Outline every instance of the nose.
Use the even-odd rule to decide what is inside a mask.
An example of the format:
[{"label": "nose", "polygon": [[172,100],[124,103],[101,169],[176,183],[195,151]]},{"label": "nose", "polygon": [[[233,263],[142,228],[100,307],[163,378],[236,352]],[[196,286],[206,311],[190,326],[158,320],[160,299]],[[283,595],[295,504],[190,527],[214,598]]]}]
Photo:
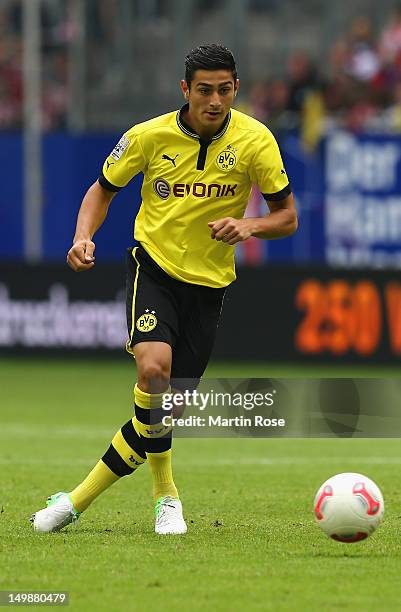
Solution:
[{"label": "nose", "polygon": [[210,105],[215,108],[220,107],[221,103],[220,100],[220,96],[218,92],[216,91],[211,94],[210,103]]}]

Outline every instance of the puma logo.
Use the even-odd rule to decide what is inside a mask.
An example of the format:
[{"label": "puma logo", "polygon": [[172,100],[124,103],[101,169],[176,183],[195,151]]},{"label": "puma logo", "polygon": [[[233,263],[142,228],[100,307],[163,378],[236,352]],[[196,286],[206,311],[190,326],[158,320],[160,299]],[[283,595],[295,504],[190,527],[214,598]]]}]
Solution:
[{"label": "puma logo", "polygon": [[175,159],[177,158],[179,154],[178,154],[173,158],[169,157],[167,154],[163,154],[161,158],[172,162],[173,166],[176,167]]}]

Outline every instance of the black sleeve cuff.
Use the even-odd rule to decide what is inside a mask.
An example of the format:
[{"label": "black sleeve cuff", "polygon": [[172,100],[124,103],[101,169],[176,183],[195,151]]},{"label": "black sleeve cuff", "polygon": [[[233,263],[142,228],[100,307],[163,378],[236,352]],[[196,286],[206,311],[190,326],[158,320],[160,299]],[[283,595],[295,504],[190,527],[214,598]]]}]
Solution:
[{"label": "black sleeve cuff", "polygon": [[288,184],[285,188],[278,192],[270,194],[263,193],[262,195],[266,201],[279,201],[284,199],[289,196],[292,192],[290,184]]},{"label": "black sleeve cuff", "polygon": [[99,175],[98,181],[102,187],[108,190],[113,192],[117,192],[120,191],[121,187],[118,187],[110,183],[104,176],[103,172]]}]

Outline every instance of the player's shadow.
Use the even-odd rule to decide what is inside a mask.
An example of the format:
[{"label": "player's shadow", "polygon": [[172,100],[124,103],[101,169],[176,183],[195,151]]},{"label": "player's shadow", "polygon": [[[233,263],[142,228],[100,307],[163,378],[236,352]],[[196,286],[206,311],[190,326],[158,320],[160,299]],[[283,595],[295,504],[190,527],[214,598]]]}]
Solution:
[{"label": "player's shadow", "polygon": [[154,530],[151,526],[146,528],[141,524],[130,523],[130,525],[124,526],[103,527],[96,525],[76,526],[68,527],[51,535],[51,537],[69,539],[97,536],[108,536],[112,537],[121,536],[133,537],[144,536],[148,536],[154,534]]}]

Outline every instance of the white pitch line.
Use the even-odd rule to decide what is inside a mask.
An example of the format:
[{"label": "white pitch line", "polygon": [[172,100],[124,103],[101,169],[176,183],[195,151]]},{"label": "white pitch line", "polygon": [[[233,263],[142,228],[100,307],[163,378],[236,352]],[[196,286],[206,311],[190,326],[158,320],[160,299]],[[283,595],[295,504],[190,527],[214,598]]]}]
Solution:
[{"label": "white pitch line", "polygon": [[39,459],[31,458],[24,461],[19,459],[14,460],[10,458],[11,459],[5,459],[0,457],[0,465],[8,465],[12,466],[25,465],[27,466],[32,465],[43,465],[60,466],[64,466],[85,465],[89,467],[95,463],[93,458],[86,460],[79,459],[69,460],[45,458],[37,458]]},{"label": "white pitch line", "polygon": [[[218,459],[215,461],[210,463],[210,465],[230,465],[234,463],[238,465],[295,465],[319,464],[350,463],[379,464],[387,464],[389,463],[398,465],[401,464],[401,457],[352,457],[348,456],[346,457],[336,457],[318,458],[314,457],[296,458],[289,457],[269,458],[254,458],[231,461],[228,459]],[[187,464],[194,465],[192,462],[186,462]]]},{"label": "white pitch line", "polygon": [[45,425],[46,426],[32,424],[28,425],[12,424],[2,424],[0,432],[0,438],[10,438],[10,436],[36,438],[41,437],[46,438],[51,437],[53,440],[58,437],[94,438],[107,436],[112,437],[117,429],[117,426],[108,429],[94,425],[69,426]]},{"label": "white pitch line", "polygon": [[[11,437],[44,438],[48,439],[50,436],[53,441],[57,438],[76,438],[95,439],[100,438],[111,439],[118,427],[117,425],[108,428],[91,424],[72,426],[46,425],[11,423],[7,423],[0,426],[0,439],[8,439]],[[365,438],[361,437],[351,438],[338,438],[334,435],[329,435],[325,434],[320,437],[310,437],[299,434],[295,436],[284,436],[279,440],[332,440],[336,439],[359,440],[365,439],[378,440],[400,440],[400,438],[391,436],[380,438]],[[279,439],[275,437],[255,438],[248,436],[241,438],[234,435],[230,436],[225,435],[223,436],[213,436],[185,437],[177,436],[175,440],[189,440],[193,441],[206,440],[233,440],[254,439],[274,442]]]}]

